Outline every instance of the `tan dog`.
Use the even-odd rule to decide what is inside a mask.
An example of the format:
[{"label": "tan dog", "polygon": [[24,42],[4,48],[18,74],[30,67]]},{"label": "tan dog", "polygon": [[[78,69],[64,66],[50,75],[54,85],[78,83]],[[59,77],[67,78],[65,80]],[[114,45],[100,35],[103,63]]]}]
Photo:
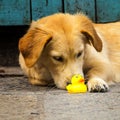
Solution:
[{"label": "tan dog", "polygon": [[25,73],[28,77],[30,82],[35,85],[46,85],[54,82],[58,88],[65,89],[66,85],[70,82],[71,77],[75,74],[80,74],[84,75],[86,82],[87,82],[88,90],[94,92],[105,92],[109,90],[108,84],[116,82],[120,82],[120,22],[108,24],[93,24],[86,16],[82,14],[76,14],[74,15],[58,13],[60,14],[55,14],[41,19],[35,22],[32,22],[31,26],[26,34],[20,39],[19,43],[19,47],[20,53],[19,60],[21,67]]}]

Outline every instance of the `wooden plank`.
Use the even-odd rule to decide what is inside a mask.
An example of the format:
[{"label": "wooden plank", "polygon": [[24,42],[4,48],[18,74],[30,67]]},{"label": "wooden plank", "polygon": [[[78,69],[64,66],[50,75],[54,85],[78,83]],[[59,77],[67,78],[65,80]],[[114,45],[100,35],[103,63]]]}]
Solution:
[{"label": "wooden plank", "polygon": [[72,13],[82,12],[89,16],[94,22],[95,20],[95,7],[94,9],[95,5],[94,0],[64,0],[64,6],[65,12]]},{"label": "wooden plank", "polygon": [[26,25],[30,23],[30,0],[0,0],[0,25]]},{"label": "wooden plank", "polygon": [[32,19],[35,20],[42,17],[55,13],[60,12],[62,12],[62,0],[31,0],[32,15]]},{"label": "wooden plank", "polygon": [[97,13],[96,18],[97,18],[97,22],[111,22],[115,21],[120,20],[120,0],[96,0],[96,5],[97,11],[96,9]]}]

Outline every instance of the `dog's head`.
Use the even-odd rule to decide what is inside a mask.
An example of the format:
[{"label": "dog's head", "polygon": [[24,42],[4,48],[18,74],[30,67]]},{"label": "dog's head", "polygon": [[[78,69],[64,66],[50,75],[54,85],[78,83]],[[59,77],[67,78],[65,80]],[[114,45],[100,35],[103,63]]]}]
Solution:
[{"label": "dog's head", "polygon": [[83,68],[84,60],[85,48],[86,44],[94,45],[93,46],[99,53],[102,49],[102,43],[93,26],[91,21],[85,16],[80,14],[75,15],[65,14],[54,14],[56,15],[49,16],[35,22],[33,22],[30,28],[26,34],[20,39],[19,45],[19,49],[23,56],[27,67],[31,67],[38,63],[39,66],[39,61],[42,61],[42,64],[48,69],[52,76],[56,85],[60,88],[65,88],[65,87],[70,80],[73,75],[76,74],[82,74],[83,76]]}]

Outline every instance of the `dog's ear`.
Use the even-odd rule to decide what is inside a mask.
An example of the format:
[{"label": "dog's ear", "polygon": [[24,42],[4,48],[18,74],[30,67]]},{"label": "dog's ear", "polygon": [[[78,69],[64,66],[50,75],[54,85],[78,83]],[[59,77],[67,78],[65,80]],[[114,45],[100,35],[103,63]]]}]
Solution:
[{"label": "dog's ear", "polygon": [[31,26],[26,34],[20,39],[19,44],[19,49],[23,56],[26,64],[28,66],[26,67],[31,67],[36,63],[42,52],[45,45],[48,41],[52,39],[52,35],[43,28],[42,29],[39,25],[39,28],[36,24],[38,23],[34,22],[31,25]]},{"label": "dog's ear", "polygon": [[93,25],[93,24],[90,19],[83,15],[79,16],[80,21],[79,19],[80,23],[80,32],[85,35],[85,36],[90,44],[92,43],[92,44],[97,51],[100,52],[102,49],[102,41],[98,35]]}]

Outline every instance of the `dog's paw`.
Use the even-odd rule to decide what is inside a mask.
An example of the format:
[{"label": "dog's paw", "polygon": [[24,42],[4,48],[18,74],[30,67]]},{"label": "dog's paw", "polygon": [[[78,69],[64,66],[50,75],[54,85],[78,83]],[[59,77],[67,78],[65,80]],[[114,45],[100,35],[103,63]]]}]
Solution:
[{"label": "dog's paw", "polygon": [[93,78],[89,80],[87,84],[88,88],[88,91],[91,92],[107,92],[109,90],[109,86],[107,84],[103,79],[99,78]]}]

